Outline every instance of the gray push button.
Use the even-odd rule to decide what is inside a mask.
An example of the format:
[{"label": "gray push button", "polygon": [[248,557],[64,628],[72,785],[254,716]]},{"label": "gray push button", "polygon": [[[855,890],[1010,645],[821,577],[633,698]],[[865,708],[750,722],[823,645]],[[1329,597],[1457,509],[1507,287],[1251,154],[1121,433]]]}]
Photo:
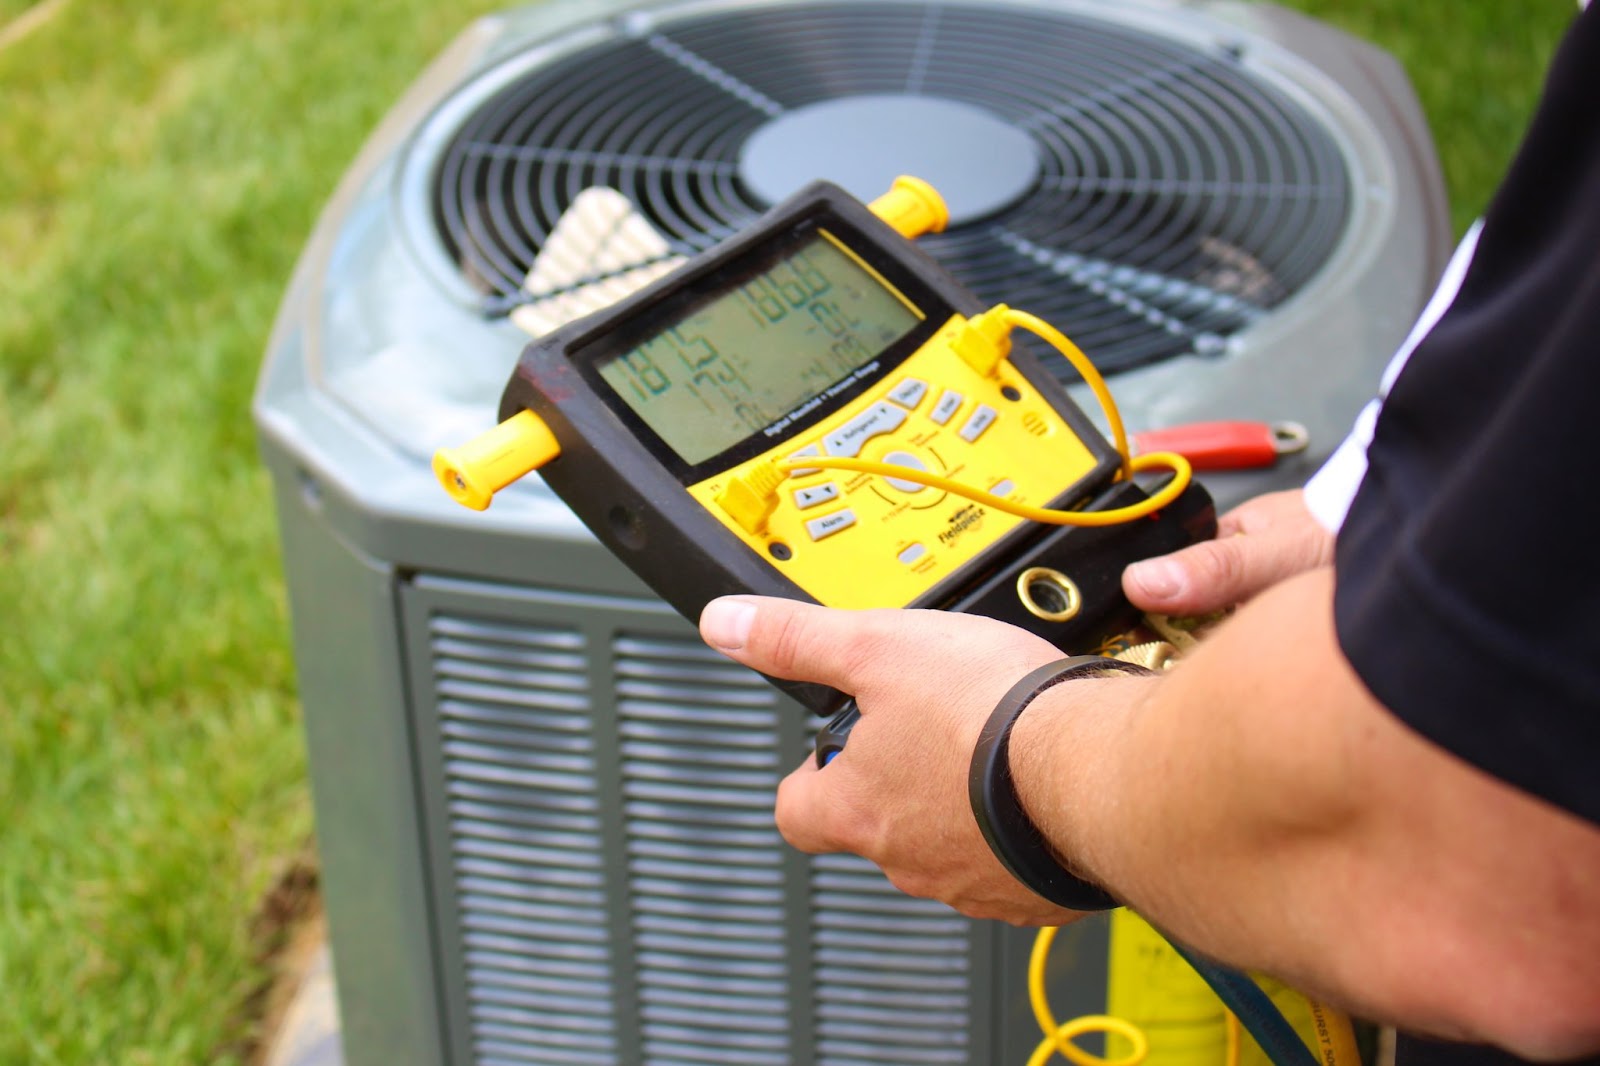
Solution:
[{"label": "gray push button", "polygon": [[865,443],[875,437],[893,432],[905,422],[907,415],[905,411],[886,403],[880,402],[823,439],[829,456],[852,457],[858,456]]},{"label": "gray push button", "polygon": [[894,402],[909,409],[915,409],[922,400],[927,391],[927,386],[924,381],[913,378],[906,378],[894,387],[888,394],[888,398]]},{"label": "gray push button", "polygon": [[[788,458],[802,458],[808,456],[821,456],[821,447],[815,443],[792,453]],[[810,468],[796,468],[789,471],[792,476],[805,476],[818,473],[820,468],[812,467]]]},{"label": "gray push button", "polygon": [[1004,479],[993,486],[990,490],[991,494],[1000,497],[1009,497],[1015,490],[1014,482],[1010,479]]},{"label": "gray push button", "polygon": [[974,442],[991,427],[997,416],[995,409],[986,405],[980,405],[968,419],[960,431],[960,437],[969,442]]},{"label": "gray push button", "polygon": [[857,520],[853,511],[848,508],[807,521],[806,528],[811,538],[816,542],[854,525]]},{"label": "gray push button", "polygon": [[964,401],[964,396],[953,390],[945,390],[930,414],[931,419],[937,424],[943,425],[949,422]]},{"label": "gray push button", "polygon": [[905,548],[897,554],[898,561],[906,565],[914,564],[926,554],[926,546],[920,543],[915,543]]},{"label": "gray push button", "polygon": [[[884,455],[884,461],[890,464],[896,465],[923,472],[927,472],[927,466],[916,456],[906,451],[896,451]],[[891,486],[903,492],[912,493],[921,491],[927,487],[921,483],[892,477],[885,477],[885,481]]]},{"label": "gray push button", "polygon": [[798,489],[794,493],[794,499],[797,506],[801,509],[807,509],[837,498],[840,493],[838,485],[832,482],[827,482],[816,486]]}]

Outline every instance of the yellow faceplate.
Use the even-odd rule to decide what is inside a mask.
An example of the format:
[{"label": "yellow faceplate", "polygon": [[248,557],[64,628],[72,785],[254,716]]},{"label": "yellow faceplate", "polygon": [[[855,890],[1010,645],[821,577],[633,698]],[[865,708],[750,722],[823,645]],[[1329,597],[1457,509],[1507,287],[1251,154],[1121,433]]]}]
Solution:
[{"label": "yellow faceplate", "polygon": [[939,490],[846,471],[818,470],[780,482],[777,506],[762,532],[752,536],[715,502],[729,481],[766,462],[818,447],[808,454],[846,455],[922,468],[1019,502],[1044,506],[1093,470],[1096,459],[1076,434],[1009,362],[1001,362],[992,376],[981,375],[950,347],[966,319],[958,315],[884,380],[818,426],[763,455],[689,487],[690,494],[733,533],[821,604],[849,608],[908,606],[1018,525],[1019,519]]}]

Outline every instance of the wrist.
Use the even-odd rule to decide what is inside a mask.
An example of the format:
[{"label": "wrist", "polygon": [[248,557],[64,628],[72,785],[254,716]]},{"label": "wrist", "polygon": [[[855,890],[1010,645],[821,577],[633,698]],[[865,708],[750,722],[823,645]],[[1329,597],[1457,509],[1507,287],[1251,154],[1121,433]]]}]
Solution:
[{"label": "wrist", "polygon": [[1156,677],[1083,678],[1043,692],[1014,723],[1009,752],[1011,775],[1024,812],[1038,829],[1059,863],[1074,875],[1095,884],[1116,883],[1112,842],[1119,839],[1118,816],[1126,811],[1124,788],[1135,777],[1123,768],[1125,725],[1152,690]]},{"label": "wrist", "polygon": [[1055,688],[1084,679],[1127,674],[1149,674],[1144,666],[1095,656],[1076,656],[1041,666],[1019,679],[997,704],[980,733],[969,765],[968,790],[972,810],[981,832],[996,858],[1020,883],[1051,903],[1074,910],[1097,910],[1117,906],[1116,900],[1099,885],[1078,876],[1058,859],[1061,852],[1032,820],[1022,805],[1012,773],[1011,746],[1014,726],[1042,695]]}]

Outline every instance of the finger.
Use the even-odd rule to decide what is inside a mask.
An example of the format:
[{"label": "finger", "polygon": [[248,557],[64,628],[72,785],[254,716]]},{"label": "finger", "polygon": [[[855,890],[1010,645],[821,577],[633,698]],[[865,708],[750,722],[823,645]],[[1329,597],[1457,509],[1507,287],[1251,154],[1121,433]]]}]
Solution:
[{"label": "finger", "polygon": [[1219,518],[1216,537],[1220,539],[1238,534],[1259,534],[1276,529],[1280,532],[1289,527],[1301,526],[1315,522],[1305,504],[1303,489],[1277,491],[1252,498],[1231,509]]},{"label": "finger", "polygon": [[736,596],[714,599],[701,611],[700,628],[702,638],[710,645],[735,660],[771,676],[822,683],[848,693],[856,693],[853,664],[873,659],[869,649],[877,639],[868,612],[835,610],[781,598]]},{"label": "finger", "polygon": [[774,810],[775,821],[781,835],[797,850],[814,854],[820,854],[841,850],[838,845],[827,838],[827,786],[813,758],[808,757],[779,784]]},{"label": "finger", "polygon": [[1247,524],[1252,520],[1249,511],[1242,512],[1237,507],[1221,516],[1218,521],[1215,539],[1224,539],[1229,537],[1248,533]]}]

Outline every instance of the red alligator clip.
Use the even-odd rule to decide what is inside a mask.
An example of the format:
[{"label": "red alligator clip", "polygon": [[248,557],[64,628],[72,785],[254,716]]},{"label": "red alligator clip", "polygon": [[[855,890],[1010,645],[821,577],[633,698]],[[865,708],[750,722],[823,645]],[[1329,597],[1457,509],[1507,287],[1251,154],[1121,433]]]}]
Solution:
[{"label": "red alligator clip", "polygon": [[1212,471],[1272,466],[1280,456],[1304,451],[1309,442],[1309,435],[1304,426],[1294,422],[1217,421],[1194,423],[1134,434],[1131,442],[1135,455],[1163,451],[1175,452],[1187,458],[1195,470]]}]

